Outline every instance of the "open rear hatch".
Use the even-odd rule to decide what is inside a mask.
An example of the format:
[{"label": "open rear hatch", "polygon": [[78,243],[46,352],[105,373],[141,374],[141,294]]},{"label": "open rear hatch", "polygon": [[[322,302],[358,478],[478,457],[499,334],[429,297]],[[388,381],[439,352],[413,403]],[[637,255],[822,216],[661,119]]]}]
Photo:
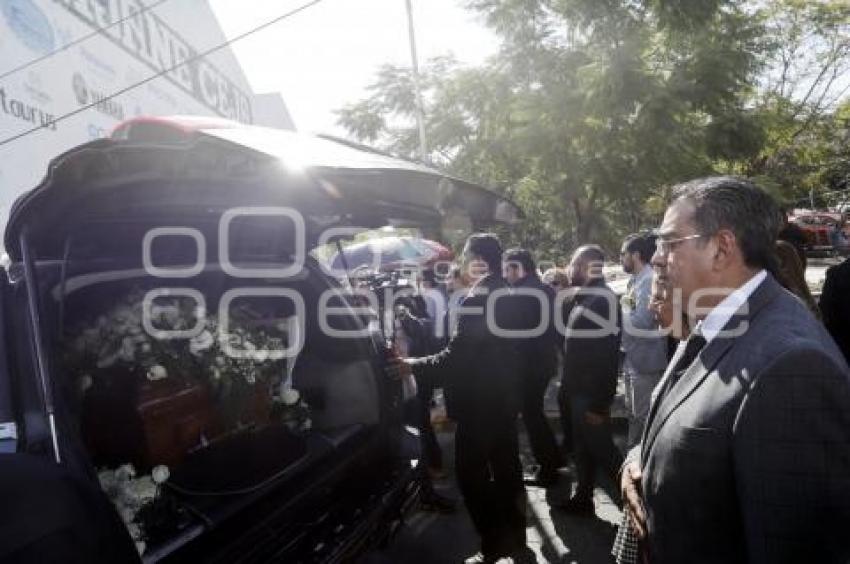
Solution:
[{"label": "open rear hatch", "polygon": [[[436,170],[329,139],[227,123],[205,124],[141,120],[119,127],[117,138],[92,142],[65,153],[52,162],[43,183],[14,203],[4,238],[17,281],[17,296],[25,298],[29,330],[21,333],[30,354],[56,460],[66,460],[73,449],[60,435],[75,425],[60,422],[58,437],[53,415],[77,411],[82,406],[99,406],[81,432],[88,449],[94,444],[114,488],[152,487],[122,475],[120,463],[132,461],[148,479],[163,459],[175,460],[163,486],[174,495],[131,516],[127,524],[138,528],[145,510],[149,542],[145,557],[154,560],[189,550],[193,555],[199,543],[186,544],[209,528],[230,527],[240,542],[217,538],[219,555],[250,542],[257,561],[282,557],[288,548],[280,544],[283,537],[294,543],[304,532],[290,514],[321,493],[336,509],[310,516],[336,531],[348,526],[348,511],[369,498],[381,505],[382,480],[396,479],[397,467],[378,471],[382,437],[366,431],[381,426],[385,413],[362,407],[386,402],[386,390],[370,387],[377,359],[364,342],[345,354],[320,338],[286,369],[297,384],[300,370],[319,393],[309,398],[314,431],[292,435],[274,419],[274,406],[247,387],[238,416],[223,421],[216,403],[221,384],[210,384],[209,362],[187,366],[178,359],[168,370],[134,366],[135,358],[81,372],[59,349],[75,344],[64,331],[84,340],[76,352],[114,339],[121,349],[157,345],[136,331],[140,323],[130,296],[144,294],[156,286],[177,287],[209,298],[208,310],[215,311],[215,301],[237,287],[298,289],[301,297],[333,285],[309,259],[303,272],[277,278],[254,269],[244,280],[223,269],[221,249],[242,268],[261,266],[285,267],[299,251],[312,249],[329,227],[376,227],[388,225],[434,228],[460,212],[473,228],[517,221],[520,211],[509,201],[481,187],[448,176]],[[190,230],[205,241],[202,246],[194,235],[171,238],[167,248],[151,244],[146,264],[145,235],[156,229]],[[287,305],[276,315],[246,309],[245,329],[298,316]],[[66,399],[52,397],[61,390],[80,394],[80,403],[69,410],[54,408]],[[282,213],[291,224],[283,228],[262,221],[264,210],[274,217]],[[164,270],[164,280],[151,275],[151,263]],[[251,520],[232,519],[250,506]],[[204,473],[211,465],[220,468],[220,476]],[[230,216],[229,231],[222,231],[223,218]],[[307,313],[307,337],[315,324]],[[193,377],[199,366],[205,369],[203,378]],[[351,418],[344,426],[332,419]],[[371,479],[373,487],[357,487]],[[219,446],[206,451],[208,441]],[[274,445],[289,445],[277,453]]]},{"label": "open rear hatch", "polygon": [[[39,257],[59,257],[65,240],[84,224],[98,218],[134,217],[179,218],[216,215],[237,207],[270,206],[290,207],[315,220],[311,227],[345,226],[372,227],[387,225],[438,227],[443,218],[458,212],[469,218],[472,229],[499,223],[513,223],[521,217],[518,208],[509,201],[477,185],[454,178],[432,168],[358,148],[339,141],[277,130],[235,124],[231,127],[182,130],[179,137],[161,135],[164,141],[152,142],[150,133],[141,142],[133,138],[98,140],[73,149],[52,161],[45,181],[13,204],[5,236],[5,246],[13,261],[21,260],[20,235],[25,229]],[[320,230],[310,231],[307,243],[315,242]],[[172,123],[158,125],[164,131],[176,131]],[[130,124],[118,130],[127,132]]]}]

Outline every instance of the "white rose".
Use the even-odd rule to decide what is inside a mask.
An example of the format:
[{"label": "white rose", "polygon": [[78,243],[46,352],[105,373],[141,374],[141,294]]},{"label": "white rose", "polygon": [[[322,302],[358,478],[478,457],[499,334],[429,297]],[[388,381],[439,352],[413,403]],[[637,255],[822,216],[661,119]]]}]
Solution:
[{"label": "white rose", "polygon": [[147,378],[151,381],[155,381],[164,379],[168,377],[167,371],[165,367],[161,365],[154,365],[148,369],[147,374]]},{"label": "white rose", "polygon": [[152,500],[156,497],[157,491],[157,486],[149,476],[145,476],[128,483],[124,491],[124,495],[128,505],[137,509],[147,502]]},{"label": "white rose", "polygon": [[136,473],[133,465],[129,464],[125,464],[116,469],[115,474],[116,480],[121,481],[126,481],[131,479],[135,477]]},{"label": "white rose", "polygon": [[300,398],[300,393],[294,389],[290,388],[283,391],[281,395],[281,400],[284,405],[290,406],[294,406],[299,402]]},{"label": "white rose", "polygon": [[205,330],[198,335],[190,340],[189,345],[190,354],[196,355],[210,348],[214,342],[214,338],[210,332]]},{"label": "white rose", "polygon": [[113,495],[115,490],[117,486],[115,472],[111,470],[105,470],[98,473],[98,479],[102,489],[109,495]]},{"label": "white rose", "polygon": [[157,484],[161,484],[167,481],[170,476],[170,472],[168,467],[164,465],[159,465],[154,467],[152,471],[152,477],[153,481]]}]

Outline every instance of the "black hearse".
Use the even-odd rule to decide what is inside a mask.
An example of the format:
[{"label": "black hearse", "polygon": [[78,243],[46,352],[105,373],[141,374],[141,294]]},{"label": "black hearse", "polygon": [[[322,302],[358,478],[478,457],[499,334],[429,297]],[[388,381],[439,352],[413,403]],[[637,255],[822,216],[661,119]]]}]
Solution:
[{"label": "black hearse", "polygon": [[112,138],[84,144],[54,159],[43,182],[14,203],[5,234],[5,248],[11,260],[0,282],[0,561],[75,561],[344,562],[387,540],[417,497],[416,463],[405,443],[400,384],[385,373],[386,342],[371,316],[353,310],[339,273],[327,272],[309,249],[350,235],[350,228],[401,225],[433,229],[446,219],[462,217],[470,229],[517,219],[516,207],[490,192],[428,168],[334,140],[201,118],[193,119],[136,119],[119,126]]}]

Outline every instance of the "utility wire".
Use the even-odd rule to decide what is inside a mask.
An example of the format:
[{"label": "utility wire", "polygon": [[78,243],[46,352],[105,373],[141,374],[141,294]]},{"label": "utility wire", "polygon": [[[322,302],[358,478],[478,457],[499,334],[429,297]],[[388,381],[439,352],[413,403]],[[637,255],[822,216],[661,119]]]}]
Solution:
[{"label": "utility wire", "polygon": [[[96,101],[56,117],[51,123],[58,123],[93,108],[169,73],[182,66],[203,58],[249,36],[254,34],[320,3],[323,0],[313,0],[303,5],[251,29],[207,50],[200,52],[195,55],[128,86],[118,90]],[[43,129],[45,126],[38,126],[29,129],[0,141],[1,147]]]},{"label": "utility wire", "polygon": [[141,9],[134,12],[101,28],[97,28],[91,32],[63,45],[52,51],[46,54],[29,61],[0,74],[0,80],[30,67],[55,55],[106,31],[111,28],[130,19],[146,12],[162,4],[169,0],[157,0],[156,2],[145,6]]}]

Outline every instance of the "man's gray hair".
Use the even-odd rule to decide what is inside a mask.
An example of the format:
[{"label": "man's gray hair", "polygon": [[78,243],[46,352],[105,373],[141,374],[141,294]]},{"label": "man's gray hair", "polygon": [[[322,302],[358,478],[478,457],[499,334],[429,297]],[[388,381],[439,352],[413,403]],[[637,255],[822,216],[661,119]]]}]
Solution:
[{"label": "man's gray hair", "polygon": [[776,271],[775,243],[780,227],[778,206],[772,197],[749,180],[730,176],[717,176],[696,179],[677,185],[673,190],[674,200],[687,200],[695,207],[694,223],[699,233],[708,236],[715,235],[720,229],[728,229],[734,233],[746,264],[752,268],[763,268],[772,272]]}]

